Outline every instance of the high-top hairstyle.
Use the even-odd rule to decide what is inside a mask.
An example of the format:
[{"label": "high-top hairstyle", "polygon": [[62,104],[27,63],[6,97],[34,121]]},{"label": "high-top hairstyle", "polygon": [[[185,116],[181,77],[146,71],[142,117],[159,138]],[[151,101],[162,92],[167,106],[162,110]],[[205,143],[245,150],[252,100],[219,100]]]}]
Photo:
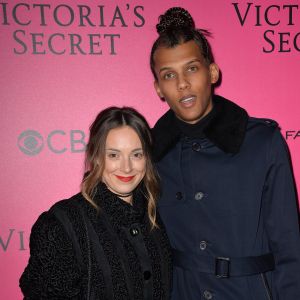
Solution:
[{"label": "high-top hairstyle", "polygon": [[101,181],[105,164],[105,147],[108,134],[110,130],[124,126],[130,126],[137,134],[141,142],[146,161],[146,172],[143,181],[145,189],[146,197],[148,201],[148,215],[152,228],[157,227],[156,220],[156,201],[159,196],[159,182],[157,172],[152,162],[151,157],[152,140],[150,128],[144,117],[134,109],[129,107],[124,107],[120,108],[116,107],[109,107],[99,113],[95,120],[90,127],[90,135],[86,150],[86,158],[85,160],[86,174],[81,184],[81,191],[83,195],[93,206],[97,208],[97,206],[93,200],[96,190],[97,185]]},{"label": "high-top hairstyle", "polygon": [[214,62],[212,51],[206,37],[210,36],[210,32],[206,30],[202,29],[196,29],[194,21],[188,11],[180,7],[174,7],[167,10],[163,15],[159,16],[159,22],[156,26],[157,31],[159,35],[157,39],[154,43],[152,47],[150,59],[150,64],[151,70],[156,81],[158,79],[154,69],[155,65],[154,58],[154,54],[157,49],[161,47],[170,48],[176,47],[178,45],[193,40],[199,47],[199,49],[207,65],[209,65]]}]

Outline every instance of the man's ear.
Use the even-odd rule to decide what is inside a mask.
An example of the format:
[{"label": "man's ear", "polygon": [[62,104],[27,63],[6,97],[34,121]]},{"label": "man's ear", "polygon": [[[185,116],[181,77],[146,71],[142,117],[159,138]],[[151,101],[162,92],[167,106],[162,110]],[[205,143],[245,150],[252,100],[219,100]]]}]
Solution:
[{"label": "man's ear", "polygon": [[217,64],[213,63],[209,65],[209,69],[211,81],[211,84],[214,84],[218,82],[219,78],[219,68]]},{"label": "man's ear", "polygon": [[154,83],[154,87],[158,96],[159,96],[161,100],[164,100],[164,97],[159,86],[158,82],[155,80]]}]

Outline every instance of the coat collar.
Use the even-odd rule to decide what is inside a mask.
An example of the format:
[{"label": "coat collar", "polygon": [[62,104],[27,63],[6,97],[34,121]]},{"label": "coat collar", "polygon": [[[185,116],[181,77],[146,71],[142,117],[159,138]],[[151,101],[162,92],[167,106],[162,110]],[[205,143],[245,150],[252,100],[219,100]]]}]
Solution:
[{"label": "coat collar", "polygon": [[146,212],[147,208],[147,201],[143,194],[143,187],[141,184],[133,193],[133,201],[132,205],[126,202],[120,198],[115,194],[108,189],[106,185],[101,181],[97,186],[93,200],[100,210],[100,217],[101,215],[101,210],[104,210],[112,225],[115,226],[123,226],[127,227],[135,223],[141,223],[143,219],[147,216]]},{"label": "coat collar", "polygon": [[[244,139],[248,119],[248,115],[245,110],[234,103],[220,96],[215,95],[213,96],[214,110],[215,110],[213,118],[204,129],[204,134],[209,140],[226,153],[238,153]],[[169,110],[159,119],[152,130],[154,138],[154,160],[158,161],[163,158],[173,146],[177,143],[181,136],[181,133],[176,122],[175,116],[172,110]]]}]

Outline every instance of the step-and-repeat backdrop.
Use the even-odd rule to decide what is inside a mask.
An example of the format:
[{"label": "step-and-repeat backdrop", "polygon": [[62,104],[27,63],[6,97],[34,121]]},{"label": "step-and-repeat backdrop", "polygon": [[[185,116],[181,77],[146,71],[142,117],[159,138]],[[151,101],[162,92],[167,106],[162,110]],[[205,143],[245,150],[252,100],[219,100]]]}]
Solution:
[{"label": "step-and-repeat backdrop", "polygon": [[300,183],[300,106],[299,102],[300,38],[300,5],[298,0],[245,1],[213,0],[208,1],[192,0],[177,1],[165,0],[138,1],[120,0],[75,1],[71,0],[46,1],[0,1],[0,115],[1,133],[0,180],[1,184],[0,215],[0,299],[15,300],[22,297],[18,287],[18,280],[27,262],[29,255],[29,238],[31,227],[38,215],[60,199],[66,198],[78,192],[83,170],[84,149],[88,138],[88,127],[100,110],[111,105],[128,105],[134,107],[144,114],[151,125],[167,110],[166,104],[157,97],[153,87],[153,79],[148,64],[151,45],[157,36],[155,26],[159,15],[171,6],[183,6],[191,12],[198,26],[210,30],[213,35],[210,41],[214,50],[216,60],[222,72],[222,83],[216,92],[246,108],[252,116],[276,119],[290,148],[298,190]]}]

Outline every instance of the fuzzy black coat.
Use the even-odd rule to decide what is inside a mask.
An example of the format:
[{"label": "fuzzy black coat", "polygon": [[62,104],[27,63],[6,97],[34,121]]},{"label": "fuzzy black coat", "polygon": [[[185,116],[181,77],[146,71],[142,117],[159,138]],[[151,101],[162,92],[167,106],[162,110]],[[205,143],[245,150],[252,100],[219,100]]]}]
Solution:
[{"label": "fuzzy black coat", "polygon": [[[163,226],[158,219],[160,229],[150,230],[146,207],[146,201],[140,192],[135,192],[132,206],[122,200],[108,190],[104,184],[99,184],[94,200],[100,208],[99,212],[86,201],[80,193],[69,199],[58,202],[47,212],[43,213],[33,226],[30,239],[30,257],[29,262],[20,280],[20,286],[26,299],[86,299],[89,292],[89,299],[130,299],[135,300],[150,299],[162,300],[170,298],[171,270],[171,258],[168,240]],[[64,213],[68,218],[57,218],[56,211]],[[83,221],[82,211],[87,218],[87,222]],[[79,204],[82,210],[78,209]]]}]

